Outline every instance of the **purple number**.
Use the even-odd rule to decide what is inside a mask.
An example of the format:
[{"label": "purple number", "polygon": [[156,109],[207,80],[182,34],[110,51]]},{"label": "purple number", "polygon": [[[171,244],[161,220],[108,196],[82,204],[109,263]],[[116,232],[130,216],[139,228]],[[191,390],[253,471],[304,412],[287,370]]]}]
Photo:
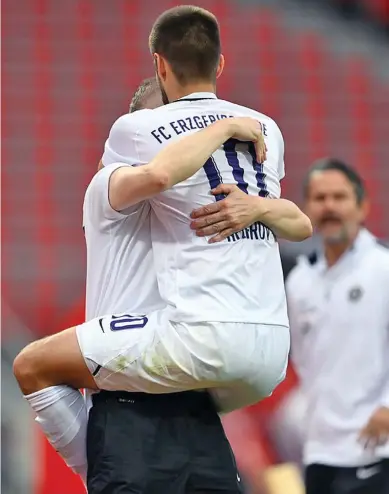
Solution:
[{"label": "purple number", "polygon": [[[236,150],[237,140],[233,139],[230,139],[224,143],[223,149],[229,165],[232,169],[233,176],[237,186],[244,192],[248,194],[248,184],[244,177],[245,171],[250,172],[242,167],[239,162],[239,158]],[[264,172],[263,164],[257,162],[254,143],[244,143],[248,146],[248,150],[252,162],[252,166],[255,173],[255,177],[258,189],[258,195],[262,197],[267,197],[269,194],[266,185],[266,175]],[[211,190],[224,182],[215,159],[211,156],[204,165],[204,170],[208,179]],[[215,197],[216,201],[222,200],[226,197],[222,194],[220,194]]]},{"label": "purple number", "polygon": [[134,316],[127,314],[123,314],[116,316],[112,316],[112,320],[110,323],[110,327],[111,331],[117,331],[135,329],[144,328],[148,321],[148,319],[145,315]]}]

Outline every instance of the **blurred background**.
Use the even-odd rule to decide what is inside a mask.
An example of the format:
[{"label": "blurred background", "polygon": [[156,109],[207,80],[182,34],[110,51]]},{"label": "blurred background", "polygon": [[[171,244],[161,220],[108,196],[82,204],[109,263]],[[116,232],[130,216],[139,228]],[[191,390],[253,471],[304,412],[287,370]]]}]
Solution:
[{"label": "blurred background", "polygon": [[[85,249],[82,227],[82,203],[85,190],[96,169],[110,126],[117,117],[126,112],[134,90],[143,78],[153,75],[153,68],[147,45],[148,33],[155,18],[162,10],[181,3],[162,0],[2,0],[3,155],[2,160],[2,462],[2,493],[7,494],[75,494],[83,492],[77,479],[70,473],[40,435],[12,377],[11,368],[14,355],[28,342],[84,320]],[[219,17],[227,68],[219,84],[219,96],[254,108],[273,117],[280,125],[285,138],[287,175],[284,184],[284,196],[301,204],[301,184],[304,173],[313,160],[326,155],[336,156],[355,166],[365,179],[372,204],[368,227],[377,236],[388,239],[389,131],[389,0],[210,0],[193,2],[211,10]],[[277,472],[295,476],[300,460],[303,428],[304,400],[291,367],[287,379],[272,397],[260,405],[226,416],[225,425],[249,492],[256,492],[260,483]],[[310,248],[301,244],[283,246],[286,276],[297,253]],[[291,487],[277,492],[287,494],[298,492]],[[273,465],[297,464],[294,470]]]}]

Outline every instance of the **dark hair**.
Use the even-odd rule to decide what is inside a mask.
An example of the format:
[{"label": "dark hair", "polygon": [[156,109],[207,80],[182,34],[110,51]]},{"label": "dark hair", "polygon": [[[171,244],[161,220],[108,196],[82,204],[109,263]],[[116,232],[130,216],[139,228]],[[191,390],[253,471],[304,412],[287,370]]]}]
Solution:
[{"label": "dark hair", "polygon": [[361,204],[366,195],[364,183],[361,177],[355,169],[342,161],[334,158],[324,158],[313,163],[305,177],[303,184],[304,195],[307,197],[311,176],[316,172],[320,172],[334,170],[343,174],[353,186],[358,204]]},{"label": "dark hair", "polygon": [[130,104],[129,111],[131,113],[146,108],[147,104],[146,104],[149,97],[155,92],[160,91],[159,86],[157,82],[155,76],[144,80],[137,89],[134,94]]},{"label": "dark hair", "polygon": [[149,45],[152,56],[156,53],[165,58],[171,66],[173,72],[181,84],[191,82],[216,80],[216,74],[221,52],[220,32],[217,18],[210,12],[197,6],[185,5],[173,8],[160,15],[154,24],[149,37]]}]

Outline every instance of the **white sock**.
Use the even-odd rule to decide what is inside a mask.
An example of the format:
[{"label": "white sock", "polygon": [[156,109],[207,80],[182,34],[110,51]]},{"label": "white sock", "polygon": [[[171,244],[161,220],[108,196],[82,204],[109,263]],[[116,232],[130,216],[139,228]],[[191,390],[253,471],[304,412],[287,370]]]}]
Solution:
[{"label": "white sock", "polygon": [[40,426],[49,442],[60,455],[71,469],[80,476],[86,485],[87,466],[86,447],[87,423],[88,420],[86,402],[82,394],[77,390],[68,386],[61,385],[59,386],[53,386],[25,396],[31,407],[37,415],[36,421]]}]

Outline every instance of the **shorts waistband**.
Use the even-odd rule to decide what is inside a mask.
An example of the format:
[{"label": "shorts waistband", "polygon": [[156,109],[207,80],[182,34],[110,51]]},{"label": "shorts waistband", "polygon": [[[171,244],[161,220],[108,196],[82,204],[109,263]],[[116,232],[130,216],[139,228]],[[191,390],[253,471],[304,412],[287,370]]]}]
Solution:
[{"label": "shorts waistband", "polygon": [[207,391],[190,391],[162,394],[154,394],[135,392],[109,391],[101,391],[98,393],[93,394],[92,399],[94,405],[101,403],[106,403],[114,401],[119,403],[138,404],[143,404],[155,405],[156,407],[171,408],[171,407],[178,408],[216,408],[211,397]]}]

